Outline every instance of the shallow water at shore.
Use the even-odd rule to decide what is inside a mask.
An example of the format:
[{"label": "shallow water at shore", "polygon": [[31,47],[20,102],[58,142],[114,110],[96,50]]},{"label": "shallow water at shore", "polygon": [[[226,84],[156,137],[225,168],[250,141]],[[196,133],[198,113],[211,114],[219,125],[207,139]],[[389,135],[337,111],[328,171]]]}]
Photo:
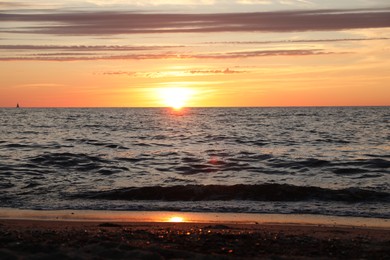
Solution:
[{"label": "shallow water at shore", "polygon": [[381,218],[351,217],[347,217],[306,214],[261,214],[251,213],[201,212],[155,211],[119,211],[97,210],[29,210],[23,209],[1,208],[0,215],[0,220],[21,220],[44,221],[81,222],[134,223],[163,223],[167,222],[174,223],[203,223],[216,224],[263,225],[307,225],[328,226],[361,227],[376,229],[390,230],[390,220]]},{"label": "shallow water at shore", "polygon": [[306,213],[390,218],[390,107],[361,107],[357,108],[194,108],[177,111],[166,109],[0,109],[1,124],[0,129],[0,206],[15,208],[50,209],[154,210],[280,213]]}]

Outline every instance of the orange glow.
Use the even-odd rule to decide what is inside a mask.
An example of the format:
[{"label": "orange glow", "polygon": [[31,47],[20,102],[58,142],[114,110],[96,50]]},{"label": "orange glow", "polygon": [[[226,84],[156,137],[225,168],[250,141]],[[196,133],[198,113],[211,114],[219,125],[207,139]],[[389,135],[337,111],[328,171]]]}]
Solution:
[{"label": "orange glow", "polygon": [[[84,60],[75,62],[31,61],[12,61],[0,60],[1,81],[0,88],[0,107],[15,107],[17,102],[23,107],[169,107],[177,110],[183,107],[292,106],[371,106],[390,105],[388,98],[390,94],[388,70],[390,66],[390,54],[386,52],[387,40],[378,40],[355,46],[353,51],[348,49],[343,52],[343,46],[338,47],[340,54],[324,55],[319,60],[317,55],[305,55],[297,60],[297,56],[269,56],[240,59],[239,65],[236,58],[212,59],[143,59],[135,61],[109,60]],[[330,51],[336,42],[328,42]],[[314,46],[320,50],[325,46]],[[201,51],[207,52],[208,48],[204,47]],[[7,49],[2,56],[8,56]],[[238,47],[251,47],[252,44]],[[355,62],[361,58],[362,62]],[[367,58],[367,63],[362,61]]]}]

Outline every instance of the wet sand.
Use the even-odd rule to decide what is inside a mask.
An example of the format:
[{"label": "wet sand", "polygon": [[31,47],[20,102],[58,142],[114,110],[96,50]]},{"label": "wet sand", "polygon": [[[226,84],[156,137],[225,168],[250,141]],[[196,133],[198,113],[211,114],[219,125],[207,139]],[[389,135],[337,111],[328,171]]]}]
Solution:
[{"label": "wet sand", "polygon": [[152,259],[191,259],[195,258],[204,259],[254,258],[271,259],[390,259],[390,228],[312,224],[271,224],[193,223],[141,222],[118,222],[30,220],[0,219],[0,254],[2,259]]}]

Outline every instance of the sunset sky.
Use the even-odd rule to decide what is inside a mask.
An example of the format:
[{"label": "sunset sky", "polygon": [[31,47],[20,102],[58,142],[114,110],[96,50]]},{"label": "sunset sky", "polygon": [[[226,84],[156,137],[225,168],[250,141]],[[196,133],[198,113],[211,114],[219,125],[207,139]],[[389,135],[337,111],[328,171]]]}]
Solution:
[{"label": "sunset sky", "polygon": [[390,105],[390,2],[386,0],[296,0],[172,0],[138,0],[134,1],[116,0],[107,1],[99,0],[12,0],[0,2],[0,107],[13,107],[18,103],[25,107],[159,107],[168,105],[167,96],[176,93],[186,93],[185,106],[193,107],[214,106],[331,106]]}]

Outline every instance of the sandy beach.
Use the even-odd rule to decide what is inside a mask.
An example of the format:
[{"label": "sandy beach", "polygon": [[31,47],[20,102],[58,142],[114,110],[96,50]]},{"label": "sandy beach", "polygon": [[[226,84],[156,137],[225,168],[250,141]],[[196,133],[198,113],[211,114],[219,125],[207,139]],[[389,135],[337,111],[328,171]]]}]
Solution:
[{"label": "sandy beach", "polygon": [[170,222],[159,222],[97,221],[18,219],[2,218],[0,222],[0,254],[3,259],[155,259],[226,259],[233,258],[290,259],[388,259],[390,255],[390,229],[386,227],[377,227],[369,226],[292,223],[262,223],[242,224],[230,222],[197,223],[191,222],[174,223]]}]

